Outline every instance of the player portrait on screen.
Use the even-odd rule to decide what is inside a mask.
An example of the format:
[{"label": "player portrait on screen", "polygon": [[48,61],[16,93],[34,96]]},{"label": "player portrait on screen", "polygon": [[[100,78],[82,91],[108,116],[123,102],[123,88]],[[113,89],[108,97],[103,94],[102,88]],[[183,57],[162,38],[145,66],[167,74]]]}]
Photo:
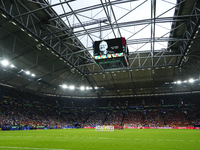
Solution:
[{"label": "player portrait on screen", "polygon": [[101,41],[99,45],[100,56],[101,55],[112,54],[115,52],[113,51],[109,51],[108,49],[108,45],[106,41]]}]

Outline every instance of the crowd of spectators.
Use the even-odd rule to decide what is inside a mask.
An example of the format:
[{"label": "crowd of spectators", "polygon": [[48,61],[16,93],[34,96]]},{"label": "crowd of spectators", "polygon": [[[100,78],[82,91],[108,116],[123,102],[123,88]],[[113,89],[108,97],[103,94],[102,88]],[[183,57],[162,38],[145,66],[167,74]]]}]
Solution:
[{"label": "crowd of spectators", "polygon": [[51,97],[43,96],[13,89],[2,87],[0,91],[0,127],[10,126],[14,126],[34,128],[42,126],[47,128],[70,127],[82,127],[84,126],[89,127],[99,125],[116,125],[118,126],[122,125],[141,126],[139,125],[148,126],[189,126],[200,125],[200,109],[199,94],[152,97],[143,97],[121,98],[108,99],[104,98],[100,99],[86,99],[82,100],[78,99],[57,97]]},{"label": "crowd of spectators", "polygon": [[97,125],[103,125],[103,123],[105,119],[105,112],[93,112],[95,113],[91,113],[86,121],[84,122],[84,126],[89,127],[95,127]]},{"label": "crowd of spectators", "polygon": [[135,112],[133,111],[128,113],[127,113],[124,118],[123,123],[123,124],[127,125],[131,125],[135,127],[139,126],[144,123],[142,122],[143,120],[143,113],[139,111]]},{"label": "crowd of spectators", "polygon": [[104,123],[106,125],[114,125],[118,126],[122,125],[123,117],[123,112],[119,111],[120,112],[112,112],[108,114]]}]

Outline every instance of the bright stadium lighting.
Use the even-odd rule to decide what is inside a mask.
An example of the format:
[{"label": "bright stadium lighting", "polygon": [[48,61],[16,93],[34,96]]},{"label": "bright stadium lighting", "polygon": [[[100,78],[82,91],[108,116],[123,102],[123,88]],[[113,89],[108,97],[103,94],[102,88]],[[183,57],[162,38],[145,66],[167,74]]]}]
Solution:
[{"label": "bright stadium lighting", "polygon": [[70,88],[68,89],[74,90],[75,88],[76,87],[72,85],[68,87]]},{"label": "bright stadium lighting", "polygon": [[180,79],[178,82],[177,80],[177,84],[181,84],[181,83]]},{"label": "bright stadium lighting", "polygon": [[188,80],[190,82],[188,83],[193,83],[194,82],[194,78],[193,80],[192,78]]},{"label": "bright stadium lighting", "polygon": [[86,90],[89,90],[91,88],[87,87],[86,86]]},{"label": "bright stadium lighting", "polygon": [[35,77],[35,74],[31,74],[32,77]]},{"label": "bright stadium lighting", "polygon": [[6,15],[2,14],[1,15],[5,18],[7,18]]},{"label": "bright stadium lighting", "polygon": [[66,89],[67,87],[68,86],[64,84],[63,83],[62,88]]},{"label": "bright stadium lighting", "polygon": [[82,86],[81,85],[80,90],[85,90],[85,88],[86,87]]},{"label": "bright stadium lighting", "polygon": [[28,71],[24,72],[28,75],[30,74],[30,71]]},{"label": "bright stadium lighting", "polygon": [[14,25],[16,25],[16,23],[14,22],[11,23]]},{"label": "bright stadium lighting", "polygon": [[4,67],[8,66],[9,64],[8,60],[2,60],[1,63]]},{"label": "bright stadium lighting", "polygon": [[15,67],[12,63],[10,66],[12,68],[16,68],[16,65]]}]

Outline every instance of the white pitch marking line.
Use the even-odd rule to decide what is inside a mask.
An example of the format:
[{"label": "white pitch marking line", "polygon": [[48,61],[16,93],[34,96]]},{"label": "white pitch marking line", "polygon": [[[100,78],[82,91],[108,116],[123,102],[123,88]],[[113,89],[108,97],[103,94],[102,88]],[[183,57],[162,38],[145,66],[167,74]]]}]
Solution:
[{"label": "white pitch marking line", "polygon": [[38,148],[24,147],[14,147],[4,146],[0,146],[0,148],[13,149],[25,149],[36,150],[34,149],[41,150],[71,150],[69,149],[61,149],[47,148]]}]

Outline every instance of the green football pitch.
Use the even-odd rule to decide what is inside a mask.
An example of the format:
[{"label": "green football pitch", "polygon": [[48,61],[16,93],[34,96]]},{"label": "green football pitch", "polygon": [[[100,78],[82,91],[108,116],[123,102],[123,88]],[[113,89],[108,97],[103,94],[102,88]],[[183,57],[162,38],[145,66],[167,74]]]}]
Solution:
[{"label": "green football pitch", "polygon": [[27,150],[200,150],[200,130],[169,129],[143,129],[142,131],[138,129],[134,129],[116,130],[113,132],[97,132],[93,129],[59,129],[55,130],[38,130],[16,131],[0,131],[0,150],[16,150],[20,149]]}]

